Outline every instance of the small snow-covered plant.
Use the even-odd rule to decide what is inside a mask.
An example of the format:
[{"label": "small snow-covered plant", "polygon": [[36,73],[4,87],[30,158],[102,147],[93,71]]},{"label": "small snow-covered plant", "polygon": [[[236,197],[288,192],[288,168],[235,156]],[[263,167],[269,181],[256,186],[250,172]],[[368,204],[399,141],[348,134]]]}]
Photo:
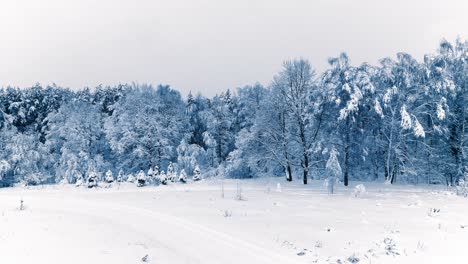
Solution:
[{"label": "small snow-covered plant", "polygon": [[187,181],[187,175],[184,169],[182,169],[180,174],[179,177],[179,181],[183,183],[186,183]]},{"label": "small snow-covered plant", "polygon": [[438,214],[439,216],[440,210],[439,208],[429,208],[428,212],[428,216],[433,217],[437,216]]},{"label": "small snow-covered plant", "polygon": [[159,173],[159,180],[161,184],[166,185],[168,180],[166,175],[164,171],[161,171],[160,175]]},{"label": "small snow-covered plant", "polygon": [[347,261],[350,263],[359,263],[360,261],[360,259],[354,254],[352,255],[351,256],[347,258]]},{"label": "small snow-covered plant", "polygon": [[361,197],[366,194],[366,189],[364,185],[363,184],[359,184],[355,186],[353,194],[355,198]]},{"label": "small snow-covered plant", "polygon": [[226,217],[231,217],[232,215],[232,211],[228,210],[224,210],[223,212],[223,216]]},{"label": "small snow-covered plant", "polygon": [[82,177],[79,177],[76,181],[75,186],[78,187],[83,185],[84,183],[84,181]]},{"label": "small snow-covered plant", "polygon": [[98,179],[98,175],[95,171],[91,171],[88,176],[87,181],[87,186],[88,188],[92,188],[97,187]]},{"label": "small snow-covered plant", "polygon": [[462,179],[460,179],[458,184],[456,188],[456,191],[457,195],[465,197],[468,197],[468,181],[466,181]]},{"label": "small snow-covered plant", "polygon": [[150,167],[147,173],[147,176],[150,178],[154,176],[154,172],[152,168]]},{"label": "small snow-covered plant", "polygon": [[127,178],[127,182],[132,183],[136,182],[135,181],[135,176],[133,174],[129,174]]},{"label": "small snow-covered plant", "polygon": [[8,161],[4,160],[0,160],[0,182],[3,178],[5,173],[9,170],[10,170],[10,166],[11,167]]},{"label": "small snow-covered plant", "polygon": [[124,173],[122,169],[120,169],[118,173],[117,180],[117,182],[123,182],[124,177]]},{"label": "small snow-covered plant", "polygon": [[108,170],[106,173],[105,181],[108,183],[112,183],[114,180],[113,174],[111,170]]},{"label": "small snow-covered plant", "polygon": [[277,183],[276,190],[278,192],[282,192],[282,188],[280,183]]},{"label": "small snow-covered plant", "polygon": [[338,160],[337,157],[339,154],[336,149],[333,148],[330,152],[330,155],[328,161],[327,159],[326,167],[327,179],[326,177],[325,184],[326,186],[329,194],[333,194],[334,192],[334,186],[341,176],[342,173],[340,165]]},{"label": "small snow-covered plant", "polygon": [[21,197],[20,202],[19,210],[23,211],[21,210],[25,210],[24,201]]},{"label": "small snow-covered plant", "polygon": [[396,255],[400,255],[396,247],[396,244],[394,240],[390,238],[386,237],[383,241],[385,253],[386,255],[390,255],[394,256]]},{"label": "small snow-covered plant", "polygon": [[173,182],[177,181],[176,180],[176,175],[173,163],[171,162],[170,162],[167,168],[167,176],[168,180],[172,181]]},{"label": "small snow-covered plant", "polygon": [[242,187],[240,183],[238,181],[237,183],[236,194],[235,199],[241,201],[242,201],[246,200],[242,193]]},{"label": "small snow-covered plant", "polygon": [[42,173],[30,173],[23,179],[24,181],[24,185],[27,186],[33,186],[38,185],[42,183],[43,176]]},{"label": "small snow-covered plant", "polygon": [[137,176],[137,185],[138,187],[142,187],[146,185],[146,176],[143,170],[140,170],[140,171]]},{"label": "small snow-covered plant", "polygon": [[69,184],[68,180],[66,178],[62,178],[64,179],[60,180],[59,185],[65,185]]},{"label": "small snow-covered plant", "polygon": [[224,198],[225,197],[224,186],[224,182],[221,182],[221,198]]},{"label": "small snow-covered plant", "polygon": [[194,170],[194,172],[193,170],[194,175],[192,179],[194,180],[192,181],[197,181],[201,180],[201,171],[198,165],[197,165]]}]

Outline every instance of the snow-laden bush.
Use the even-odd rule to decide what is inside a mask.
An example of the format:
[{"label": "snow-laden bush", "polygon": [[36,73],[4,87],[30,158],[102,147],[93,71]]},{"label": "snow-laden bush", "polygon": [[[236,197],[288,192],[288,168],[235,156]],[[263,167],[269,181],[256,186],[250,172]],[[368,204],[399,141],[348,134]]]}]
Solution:
[{"label": "snow-laden bush", "polygon": [[140,171],[137,176],[137,185],[138,187],[142,187],[146,185],[146,176],[143,170],[140,170]]},{"label": "snow-laden bush", "polygon": [[83,185],[84,183],[83,177],[82,179],[81,177],[77,179],[75,183],[75,186],[78,187]]},{"label": "snow-laden bush", "polygon": [[98,183],[98,174],[96,172],[92,171],[89,174],[88,178],[87,179],[87,187],[90,188],[97,187]]},{"label": "snow-laden bush", "polygon": [[117,182],[123,182],[124,177],[124,173],[122,169],[120,170],[119,171],[117,178]]},{"label": "snow-laden bush", "polygon": [[136,182],[135,181],[135,176],[133,174],[129,174],[127,178],[127,182],[132,183]]},{"label": "snow-laden bush", "polygon": [[114,180],[113,174],[111,170],[108,170],[106,173],[105,181],[108,183],[112,183]]},{"label": "snow-laden bush", "polygon": [[69,184],[68,180],[66,178],[62,179],[59,183],[59,185],[65,185]]},{"label": "snow-laden bush", "polygon": [[8,170],[10,170],[10,165],[8,161],[4,160],[0,160],[0,181],[2,181],[5,173],[7,173]]},{"label": "snow-laden bush", "polygon": [[330,155],[328,160],[326,164],[326,169],[327,177],[325,181],[325,185],[327,188],[329,194],[333,194],[334,192],[334,186],[341,176],[342,173],[340,165],[338,160],[337,157],[339,154],[336,150],[337,149],[333,149],[330,151]]},{"label": "snow-laden bush", "polygon": [[179,181],[183,183],[186,183],[187,181],[187,177],[186,173],[184,169],[182,169],[180,174],[179,177]]},{"label": "snow-laden bush", "polygon": [[456,188],[457,195],[463,196],[464,197],[468,197],[468,181],[461,179],[458,184]]},{"label": "snow-laden bush", "polygon": [[174,165],[171,161],[171,164],[170,162],[167,168],[167,176],[168,180],[173,181],[171,182],[175,182],[177,177],[176,176],[176,171],[174,166],[175,164]]},{"label": "snow-laden bush", "polygon": [[194,172],[194,175],[192,179],[194,180],[192,181],[197,181],[201,180],[201,171],[198,165],[195,168],[193,174]]},{"label": "snow-laden bush", "polygon": [[154,173],[153,169],[150,167],[147,173],[147,176],[151,178],[152,176],[153,178]]},{"label": "snow-laden bush", "polygon": [[24,186],[33,186],[38,185],[43,183],[43,180],[44,178],[42,173],[36,172],[38,173],[31,173],[25,176],[22,181]]},{"label": "snow-laden bush", "polygon": [[353,193],[354,197],[359,198],[357,197],[361,197],[366,194],[366,189],[364,185],[363,184],[359,184],[355,186]]},{"label": "snow-laden bush", "polygon": [[166,175],[164,171],[161,171],[160,175],[159,176],[159,182],[164,185],[167,185],[168,180]]}]

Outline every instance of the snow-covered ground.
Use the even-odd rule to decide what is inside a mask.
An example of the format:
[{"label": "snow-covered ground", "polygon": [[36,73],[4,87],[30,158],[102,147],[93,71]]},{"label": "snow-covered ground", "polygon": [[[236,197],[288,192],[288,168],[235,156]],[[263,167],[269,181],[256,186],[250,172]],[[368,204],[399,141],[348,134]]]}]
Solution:
[{"label": "snow-covered ground", "polygon": [[[0,189],[0,263],[28,264],[33,263],[141,263],[146,254],[148,263],[269,263],[382,263],[468,263],[468,200],[454,195],[440,186],[391,186],[375,183],[365,183],[367,192],[360,197],[353,197],[354,181],[349,188],[339,187],[335,195],[329,197],[320,180],[303,187],[299,182],[287,183],[282,179],[270,178],[257,180],[208,180],[197,183],[138,188],[130,184],[114,185],[110,188],[85,189],[72,186],[49,186],[26,189],[21,187]],[[236,199],[238,182],[242,190],[242,200]],[[18,210],[23,199],[24,210]]]}]

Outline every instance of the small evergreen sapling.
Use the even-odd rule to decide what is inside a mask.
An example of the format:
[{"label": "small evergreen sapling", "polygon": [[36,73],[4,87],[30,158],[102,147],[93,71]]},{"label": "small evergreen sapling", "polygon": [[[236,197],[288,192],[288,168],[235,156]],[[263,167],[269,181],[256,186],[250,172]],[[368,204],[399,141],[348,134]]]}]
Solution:
[{"label": "small evergreen sapling", "polygon": [[98,176],[96,172],[92,171],[91,171],[88,177],[87,182],[87,186],[88,188],[92,188],[97,187],[98,180]]},{"label": "small evergreen sapling", "polygon": [[167,181],[168,181],[167,177],[164,171],[161,171],[160,175],[159,173],[159,180],[161,184],[166,185],[167,185]]},{"label": "small evergreen sapling", "polygon": [[183,183],[186,183],[187,181],[187,175],[184,169],[182,169],[179,177],[179,181]]},{"label": "small evergreen sapling", "polygon": [[132,183],[136,182],[135,181],[135,178],[133,174],[129,174],[127,178],[127,182]]},{"label": "small evergreen sapling", "polygon": [[111,170],[108,170],[106,173],[106,177],[105,179],[106,183],[110,183],[114,182],[114,179],[113,174]]},{"label": "small evergreen sapling", "polygon": [[337,158],[338,152],[334,148],[330,153],[329,159],[328,160],[326,164],[326,168],[327,178],[325,181],[325,186],[326,184],[327,188],[329,194],[333,194],[334,192],[334,186],[341,176],[342,172],[339,162]]},{"label": "small evergreen sapling", "polygon": [[193,181],[197,181],[201,180],[201,171],[198,165],[195,168],[193,174],[194,172]]},{"label": "small evergreen sapling", "polygon": [[140,170],[140,171],[137,176],[137,185],[138,187],[142,187],[146,185],[146,176],[143,170]]},{"label": "small evergreen sapling", "polygon": [[121,169],[120,169],[118,174],[117,181],[118,182],[123,182],[124,174],[123,170]]}]

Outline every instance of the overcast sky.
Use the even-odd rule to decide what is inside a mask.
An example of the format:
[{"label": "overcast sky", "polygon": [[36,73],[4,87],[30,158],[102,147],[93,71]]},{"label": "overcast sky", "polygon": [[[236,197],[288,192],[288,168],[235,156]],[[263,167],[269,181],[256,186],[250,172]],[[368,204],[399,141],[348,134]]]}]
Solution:
[{"label": "overcast sky", "polygon": [[375,63],[384,56],[394,56],[396,52],[407,51],[421,61],[423,54],[435,51],[441,38],[454,41],[457,36],[466,38],[468,34],[468,0],[393,0],[389,1],[367,0],[287,0],[283,1],[267,0],[90,0],[0,0],[0,86],[12,85],[26,87],[38,82],[44,85],[53,83],[74,89],[130,82],[158,84],[168,84],[185,94],[190,90],[212,95],[228,88],[235,88],[258,81],[266,85],[280,68],[283,60],[298,57],[308,58],[320,73],[327,65],[327,58],[343,51],[347,51],[353,64],[359,64],[365,61]]}]

